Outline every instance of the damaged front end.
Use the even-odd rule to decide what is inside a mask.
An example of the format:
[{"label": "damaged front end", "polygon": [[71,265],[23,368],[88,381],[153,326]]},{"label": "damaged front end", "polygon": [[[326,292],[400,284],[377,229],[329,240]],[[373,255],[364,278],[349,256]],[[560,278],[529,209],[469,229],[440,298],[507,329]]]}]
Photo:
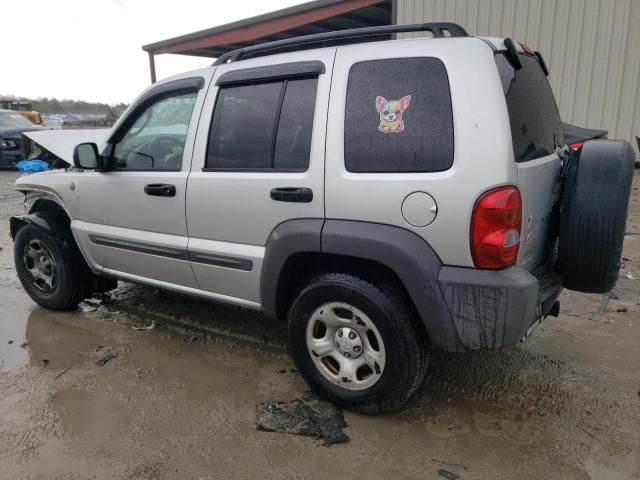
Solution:
[{"label": "damaged front end", "polygon": [[65,169],[73,165],[73,153],[75,146],[81,143],[95,143],[99,146],[103,146],[111,129],[88,129],[86,130],[45,130],[25,132],[22,135],[22,152],[25,159],[39,159],[48,163],[50,169]]}]

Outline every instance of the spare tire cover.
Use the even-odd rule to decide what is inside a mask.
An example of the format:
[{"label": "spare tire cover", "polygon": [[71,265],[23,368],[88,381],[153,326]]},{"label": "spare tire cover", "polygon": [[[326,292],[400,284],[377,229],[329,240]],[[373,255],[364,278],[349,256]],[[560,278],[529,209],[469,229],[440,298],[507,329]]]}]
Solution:
[{"label": "spare tire cover", "polygon": [[577,155],[570,160],[565,181],[561,207],[560,231],[558,257],[558,269],[562,275],[565,288],[586,293],[605,293],[613,288],[618,278],[635,157],[632,147],[626,141],[608,140],[592,140],[585,143]]}]

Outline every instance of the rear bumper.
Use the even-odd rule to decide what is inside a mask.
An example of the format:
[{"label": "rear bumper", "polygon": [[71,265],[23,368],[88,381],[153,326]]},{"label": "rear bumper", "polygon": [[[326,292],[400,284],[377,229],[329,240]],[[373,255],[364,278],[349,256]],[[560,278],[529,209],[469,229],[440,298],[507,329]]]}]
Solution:
[{"label": "rear bumper", "polygon": [[530,333],[530,327],[536,322],[548,315],[562,290],[562,278],[551,270],[551,261],[530,272],[516,266],[497,271],[482,270],[443,266],[438,276],[439,285],[450,315],[450,322],[442,322],[442,337],[433,339],[436,345],[448,351],[462,351],[480,349],[493,349],[516,344]]}]

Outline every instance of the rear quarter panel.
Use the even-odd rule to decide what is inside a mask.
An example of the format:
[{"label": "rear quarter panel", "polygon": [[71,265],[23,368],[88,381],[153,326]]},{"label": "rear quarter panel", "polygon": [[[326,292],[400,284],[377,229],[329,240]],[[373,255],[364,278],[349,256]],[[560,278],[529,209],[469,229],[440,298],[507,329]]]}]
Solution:
[{"label": "rear quarter panel", "polygon": [[[493,50],[483,41],[476,38],[446,38],[442,39],[417,39],[340,47],[336,57],[330,103],[330,112],[327,130],[325,203],[327,218],[365,221],[394,225],[413,231],[428,242],[444,264],[473,267],[469,243],[469,228],[472,211],[476,199],[485,191],[504,184],[514,184],[518,178],[513,158],[509,122],[502,88],[493,57]],[[344,162],[344,130],[349,127],[345,122],[345,105],[349,72],[352,65],[363,61],[404,57],[436,57],[444,63],[449,79],[451,95],[455,147],[453,165],[449,170],[431,173],[353,173],[346,170]],[[437,204],[437,215],[434,221],[426,227],[413,227],[405,221],[401,209],[403,201],[411,192],[424,191],[434,198]],[[372,116],[376,114],[372,98]]]},{"label": "rear quarter panel", "polygon": [[520,247],[517,264],[531,271],[547,257],[550,240],[556,238],[558,225],[554,225],[554,206],[560,195],[560,187],[559,182],[561,166],[561,160],[555,152],[553,154],[537,159],[517,164],[518,172],[518,186],[522,199],[522,222]]}]

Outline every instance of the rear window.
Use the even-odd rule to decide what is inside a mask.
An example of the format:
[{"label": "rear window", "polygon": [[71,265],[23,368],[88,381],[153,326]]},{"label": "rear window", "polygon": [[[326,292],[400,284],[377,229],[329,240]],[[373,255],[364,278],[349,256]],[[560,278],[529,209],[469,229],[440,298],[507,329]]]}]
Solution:
[{"label": "rear window", "polygon": [[494,56],[504,90],[511,128],[514,156],[517,162],[521,162],[536,159],[553,153],[556,147],[564,144],[559,112],[549,83],[536,58],[530,55],[523,54],[519,55],[522,65],[521,70],[516,70],[512,67],[505,54],[500,53]]},{"label": "rear window", "polygon": [[446,170],[452,166],[454,147],[452,108],[448,78],[444,64],[437,58],[421,57],[368,61],[355,64],[350,71],[347,90],[344,145],[345,167],[352,172],[432,172]]},{"label": "rear window", "polygon": [[210,130],[206,164],[206,169],[253,170],[306,171],[309,165],[317,82],[317,78],[310,78],[225,87],[221,87],[217,99]]}]

